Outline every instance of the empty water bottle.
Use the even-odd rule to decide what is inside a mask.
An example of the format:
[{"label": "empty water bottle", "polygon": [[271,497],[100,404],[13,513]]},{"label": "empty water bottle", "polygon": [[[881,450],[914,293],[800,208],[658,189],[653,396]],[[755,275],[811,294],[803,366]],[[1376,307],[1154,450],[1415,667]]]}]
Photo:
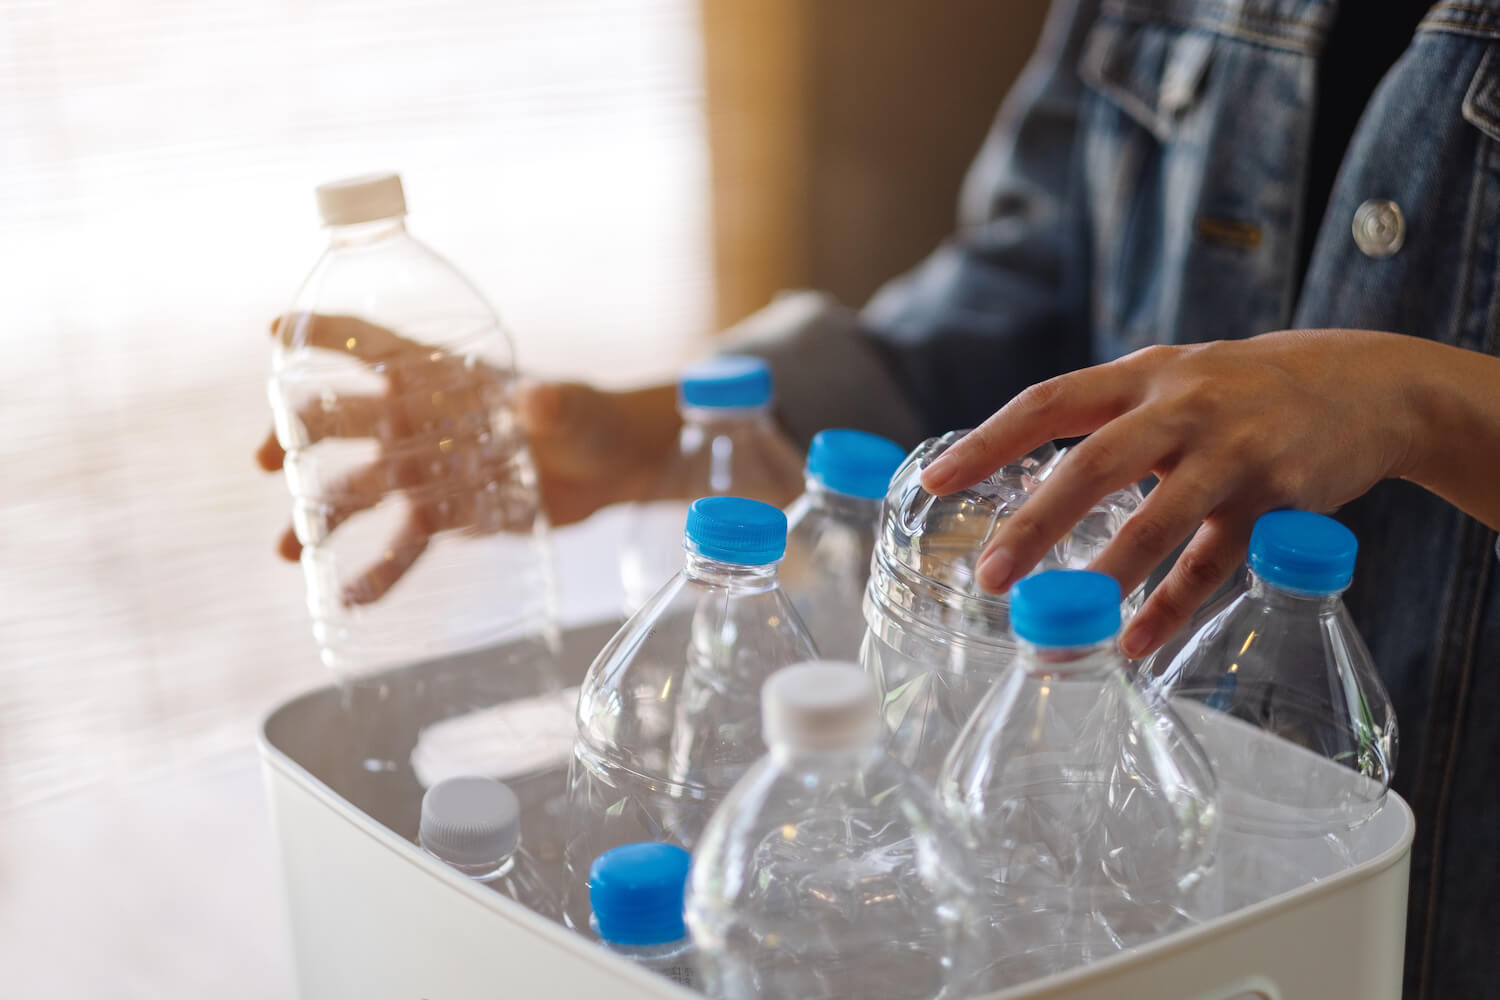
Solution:
[{"label": "empty water bottle", "polygon": [[[958,733],[1000,672],[1014,659],[1007,597],[986,593],[974,583],[974,568],[986,542],[1069,454],[1048,443],[968,489],[938,498],[921,487],[920,472],[965,433],[953,432],[920,445],[895,474],[883,508],[880,533],[866,594],[865,615],[869,630],[860,659],[878,680],[893,754],[927,780],[934,780]],[[1085,567],[1095,558],[1142,501],[1134,486],[1106,496],[1042,559],[1039,569]],[[1127,599],[1127,612],[1139,605],[1139,591]]]},{"label": "empty water bottle", "polygon": [[772,378],[767,363],[753,356],[724,355],[692,366],[679,379],[679,408],[683,421],[677,451],[669,461],[650,497],[632,508],[620,564],[627,614],[633,613],[681,567],[681,539],[689,501],[701,497],[731,495],[760,500],[781,508],[796,497],[802,486],[801,457],[778,429],[771,414]]},{"label": "empty water bottle", "polygon": [[614,953],[685,986],[694,986],[697,979],[694,963],[694,947],[684,925],[684,895],[690,864],[690,854],[676,845],[649,842],[619,846],[599,856],[590,868],[589,891],[593,912],[589,924],[601,943]]},{"label": "empty water bottle", "polygon": [[[515,373],[511,341],[488,303],[456,269],[406,232],[402,182],[391,173],[325,184],[316,193],[330,243],[276,329],[270,390],[315,634],[324,662],[336,670],[366,715],[389,694],[387,667],[505,645],[483,681],[455,688],[433,683],[422,694],[424,715],[449,716],[554,687],[551,656],[556,640],[551,564],[534,463],[511,404]],[[364,763],[374,772],[403,764],[378,751]]]},{"label": "empty water bottle", "polygon": [[638,841],[669,841],[691,848],[718,802],[763,750],[759,705],[760,686],[777,668],[816,657],[813,642],[777,581],[777,567],[785,547],[786,519],[776,507],[743,498],[715,497],[693,502],[682,541],[681,569],[604,647],[585,675],[578,701],[578,729],[570,771],[567,848],[569,916],[574,927],[584,927],[582,883],[591,861],[609,848]]},{"label": "empty water bottle", "polygon": [[805,492],[787,509],[789,526],[786,557],[781,570],[782,581],[824,657],[855,661],[865,632],[862,604],[882,504],[893,473],[904,461],[905,451],[889,440],[855,430],[825,430],[814,436],[807,459]]},{"label": "empty water bottle", "polygon": [[763,728],[771,750],[740,781],[715,814],[696,849],[688,901],[688,919],[708,994],[721,998],[780,997],[881,1000],[963,995],[977,958],[972,908],[974,887],[962,848],[931,792],[884,752],[875,688],[869,676],[855,664],[813,663],[783,669],[764,685]]},{"label": "empty water bottle", "polygon": [[965,727],[943,769],[939,788],[978,866],[989,963],[981,981],[986,990],[1000,988],[1099,959],[1215,914],[1213,871],[1219,820],[1212,769],[1185,726],[1167,710],[1155,711],[1131,682],[1115,643],[1121,621],[1119,585],[1111,578],[1092,572],[1057,570],[1022,579],[1012,590],[1010,615],[1019,651]]},{"label": "empty water bottle", "polygon": [[418,840],[424,850],[466,876],[491,887],[550,919],[561,920],[561,904],[557,886],[549,885],[543,872],[521,845],[521,807],[518,798],[505,784],[483,777],[457,777],[429,787],[422,800]]},{"label": "empty water bottle", "polygon": [[1196,624],[1161,648],[1141,669],[1148,693],[1166,703],[1185,719],[1213,760],[1225,812],[1225,906],[1240,906],[1334,873],[1351,863],[1343,836],[1370,818],[1382,803],[1394,771],[1397,743],[1396,719],[1389,697],[1339,596],[1351,581],[1358,547],[1354,534],[1333,519],[1307,512],[1277,511],[1261,516],[1252,531],[1247,582],[1206,612]]}]

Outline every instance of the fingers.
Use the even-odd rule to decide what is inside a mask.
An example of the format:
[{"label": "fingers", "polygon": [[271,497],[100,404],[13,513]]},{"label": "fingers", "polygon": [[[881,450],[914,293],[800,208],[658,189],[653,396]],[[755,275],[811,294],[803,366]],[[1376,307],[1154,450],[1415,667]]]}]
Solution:
[{"label": "fingers", "polygon": [[1213,592],[1244,561],[1254,518],[1237,513],[1230,516],[1212,518],[1201,525],[1173,568],[1131,622],[1121,639],[1121,649],[1129,658],[1138,659],[1150,654],[1187,623],[1194,613]]},{"label": "fingers", "polygon": [[1134,381],[1116,365],[1101,365],[1038,383],[1023,391],[977,428],[966,435],[923,471],[922,486],[937,496],[969,487],[1045,442],[1055,438],[1089,434],[1126,411],[1133,400]]},{"label": "fingers", "polygon": [[256,460],[263,470],[270,472],[278,471],[283,467],[285,452],[280,445],[276,432],[272,429],[256,452]]},{"label": "fingers", "polygon": [[[374,506],[390,491],[401,487],[393,467],[382,460],[360,468],[330,486],[320,502],[309,511],[302,501],[304,533],[310,536],[313,544],[321,544],[345,521],[356,513]],[[279,555],[289,561],[299,560],[303,547],[302,540],[294,529],[288,528],[279,539],[277,549]]]},{"label": "fingers", "polygon": [[295,562],[299,560],[303,547],[293,528],[289,526],[283,533],[278,542],[277,550],[280,557],[288,562]]},{"label": "fingers", "polygon": [[342,598],[346,606],[368,604],[379,600],[394,586],[424,552],[429,543],[431,533],[419,508],[411,513],[402,529],[377,562],[344,588]]},{"label": "fingers", "polygon": [[1113,576],[1126,594],[1131,592],[1196,529],[1230,494],[1234,484],[1229,478],[1199,464],[1183,464],[1168,474],[1129,518],[1089,568]]},{"label": "fingers", "polygon": [[353,316],[302,312],[289,314],[272,321],[270,332],[288,346],[297,344],[350,354],[366,362],[376,362],[390,359],[409,352],[425,350],[423,346],[388,329]]},{"label": "fingers", "polygon": [[1162,459],[1170,442],[1146,420],[1123,419],[1111,423],[1074,448],[1017,512],[1000,524],[976,565],[976,581],[985,589],[999,594],[1032,568],[1105,495],[1145,477]]}]

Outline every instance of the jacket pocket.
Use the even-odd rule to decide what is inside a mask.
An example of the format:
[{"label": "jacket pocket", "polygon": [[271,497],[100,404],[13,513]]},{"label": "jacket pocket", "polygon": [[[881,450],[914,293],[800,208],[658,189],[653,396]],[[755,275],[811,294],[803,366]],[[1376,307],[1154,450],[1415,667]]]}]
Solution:
[{"label": "jacket pocket", "polygon": [[1314,70],[1310,55],[1259,45],[1204,27],[1189,27],[1150,16],[1126,17],[1106,13],[1092,27],[1077,70],[1087,89],[1080,120],[1080,143],[1092,247],[1092,303],[1095,332],[1106,351],[1117,356],[1150,343],[1178,343],[1274,329],[1289,319],[1295,248]]},{"label": "jacket pocket", "polygon": [[1168,142],[1182,117],[1195,102],[1213,52],[1213,36],[1203,31],[1182,31],[1106,19],[1095,25],[1087,40],[1078,71],[1085,84],[1114,103],[1160,141]]}]

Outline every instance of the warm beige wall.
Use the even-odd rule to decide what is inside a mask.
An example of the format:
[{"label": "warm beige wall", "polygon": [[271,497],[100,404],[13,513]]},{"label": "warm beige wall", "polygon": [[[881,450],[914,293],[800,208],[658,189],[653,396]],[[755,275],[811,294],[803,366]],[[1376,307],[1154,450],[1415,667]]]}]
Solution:
[{"label": "warm beige wall", "polygon": [[717,320],[725,326],[759,307],[779,288],[824,288],[850,304],[860,304],[879,283],[918,260],[952,229],[959,182],[997,107],[1035,42],[1047,0],[702,0],[712,162]]}]

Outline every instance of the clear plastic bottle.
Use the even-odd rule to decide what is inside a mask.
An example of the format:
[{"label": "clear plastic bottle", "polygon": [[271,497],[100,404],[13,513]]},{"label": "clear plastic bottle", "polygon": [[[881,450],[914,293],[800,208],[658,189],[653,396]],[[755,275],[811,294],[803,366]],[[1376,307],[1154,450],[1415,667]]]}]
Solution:
[{"label": "clear plastic bottle", "polygon": [[1094,961],[1216,913],[1213,874],[1220,817],[1212,768],[1183,723],[1166,710],[1155,711],[1130,680],[1115,643],[1121,621],[1119,584],[1107,576],[1086,571],[1054,570],[1023,579],[1011,591],[1010,616],[1019,649],[1016,659],[990,690],[960,735],[944,767],[938,787],[979,869],[989,965],[980,982],[985,990],[997,989]]},{"label": "clear plastic bottle", "polygon": [[425,851],[461,873],[508,896],[550,919],[561,921],[561,903],[557,887],[547,884],[545,876],[521,845],[521,805],[516,795],[504,784],[485,777],[461,777],[448,779],[429,788],[422,799],[418,842]]},{"label": "clear plastic bottle", "polygon": [[766,678],[779,667],[817,657],[814,644],[776,578],[786,539],[786,516],[773,506],[742,498],[714,497],[694,501],[687,516],[680,570],[603,648],[585,676],[578,700],[578,729],[570,771],[567,849],[569,918],[574,927],[584,926],[581,886],[590,862],[611,847],[644,840],[670,841],[691,849],[717,803],[763,751],[758,694]]},{"label": "clear plastic bottle", "polygon": [[787,509],[789,526],[786,556],[781,571],[782,581],[823,655],[832,659],[856,660],[865,630],[862,603],[883,502],[892,475],[905,459],[905,451],[889,440],[856,430],[825,430],[814,436],[807,459],[805,492]]},{"label": "clear plastic bottle", "polygon": [[867,674],[855,664],[810,663],[781,670],[764,686],[763,728],[771,751],[734,787],[707,827],[695,855],[686,911],[707,993],[720,998],[782,997],[881,1000],[964,995],[977,957],[973,915],[974,885],[962,847],[930,790],[884,752],[875,686]]},{"label": "clear plastic bottle", "polygon": [[668,463],[650,499],[633,506],[620,563],[627,615],[632,613],[681,568],[681,537],[689,502],[699,497],[733,495],[759,500],[784,508],[802,490],[801,458],[794,446],[784,438],[771,415],[772,381],[769,366],[759,358],[725,354],[690,367],[679,380],[679,408],[683,421],[677,452]]},{"label": "clear plastic bottle", "polygon": [[[325,184],[316,193],[330,243],[276,328],[269,390],[289,488],[314,631],[324,662],[335,670],[365,717],[375,714],[370,706],[393,699],[386,668],[505,644],[504,656],[482,682],[459,689],[433,685],[421,694],[428,717],[442,717],[555,688],[551,659],[557,640],[550,550],[532,457],[513,409],[514,361],[510,340],[491,307],[459,271],[407,233],[400,177],[389,173]],[[368,770],[397,770],[393,752],[366,745]]]},{"label": "clear plastic bottle", "polygon": [[[974,568],[987,540],[1067,458],[1068,452],[1048,443],[969,488],[943,497],[930,494],[921,485],[920,472],[967,432],[959,431],[922,443],[894,475],[882,513],[881,528],[865,598],[865,617],[869,631],[860,653],[861,663],[877,678],[892,754],[926,780],[934,783],[953,742],[997,677],[1013,662],[1016,652],[1010,628],[1009,596],[986,593],[975,584]],[[1133,486],[1105,496],[1041,559],[1040,570],[1088,566],[1141,503],[1141,492]],[[1126,598],[1126,614],[1139,605],[1140,589]]]},{"label": "clear plastic bottle", "polygon": [[[1141,679],[1149,695],[1166,703],[1186,721],[1211,758],[1218,778],[1225,817],[1223,881],[1226,908],[1244,905],[1341,870],[1351,862],[1343,836],[1369,819],[1383,803],[1395,766],[1398,727],[1389,696],[1339,596],[1352,580],[1358,541],[1346,527],[1320,514],[1287,510],[1264,514],[1253,527],[1246,584],[1225,597],[1142,666]],[[1262,732],[1278,739],[1255,738]]]},{"label": "clear plastic bottle", "polygon": [[685,886],[690,866],[690,854],[679,846],[664,843],[646,842],[620,846],[602,854],[590,865],[589,892],[592,911],[589,926],[606,949],[684,986],[695,987],[697,980],[693,942],[688,937],[683,918]]}]

